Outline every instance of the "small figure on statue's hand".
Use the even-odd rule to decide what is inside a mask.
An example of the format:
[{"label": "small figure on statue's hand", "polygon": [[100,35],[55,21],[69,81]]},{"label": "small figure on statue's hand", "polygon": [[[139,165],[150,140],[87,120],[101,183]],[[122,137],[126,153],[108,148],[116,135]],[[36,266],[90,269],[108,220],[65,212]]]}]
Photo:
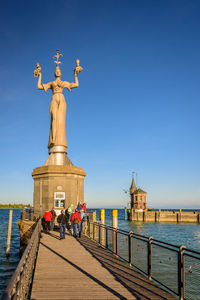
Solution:
[{"label": "small figure on statue's hand", "polygon": [[38,77],[41,72],[41,65],[40,67],[39,63],[37,63],[36,68],[34,71],[34,77]]},{"label": "small figure on statue's hand", "polygon": [[79,65],[80,61],[78,58],[76,61],[76,68],[74,69],[74,73],[78,74],[84,69]]}]

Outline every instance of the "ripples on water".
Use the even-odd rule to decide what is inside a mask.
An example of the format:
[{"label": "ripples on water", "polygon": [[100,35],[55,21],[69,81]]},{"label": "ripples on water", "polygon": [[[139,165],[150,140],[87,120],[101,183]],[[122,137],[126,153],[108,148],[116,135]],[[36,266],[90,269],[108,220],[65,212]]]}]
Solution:
[{"label": "ripples on water", "polygon": [[[118,228],[128,231],[132,231],[141,235],[149,236],[153,236],[154,238],[159,240],[168,242],[177,245],[184,245],[188,248],[200,251],[200,224],[196,223],[149,223],[125,221],[125,215],[123,209],[118,209]],[[105,212],[106,225],[112,225],[112,210],[108,208]],[[97,220],[99,220],[99,209],[97,209]]]},{"label": "ripples on water", "polygon": [[8,259],[6,256],[7,241],[8,225],[9,213],[9,209],[0,209],[0,218],[1,222],[0,231],[0,297],[5,289],[19,261],[19,232],[17,224],[17,220],[21,219],[20,218],[20,214],[21,210],[19,209],[13,209],[12,231],[11,239],[10,256]]},{"label": "ripples on water", "polygon": [[[157,239],[178,245],[184,244],[186,247],[200,251],[200,225],[195,223],[191,224],[187,223],[186,224],[168,223],[139,223],[124,220],[124,210],[118,210],[118,227],[125,230],[134,232],[139,234],[148,236],[152,236]],[[17,220],[19,220],[21,211],[20,209],[13,209],[13,214],[12,231],[11,242],[10,257],[6,258],[7,235],[8,227],[9,209],[0,209],[0,218],[1,222],[0,231],[0,297],[5,289],[19,261],[19,232],[17,224]],[[112,210],[107,208],[105,212],[106,222],[107,225],[112,225]],[[97,220],[99,220],[99,209],[96,209],[97,215]]]},{"label": "ripples on water", "polygon": [[[200,253],[200,224],[196,223],[149,223],[125,221],[124,210],[118,210],[118,228],[147,236],[152,236],[156,239],[180,246],[184,244],[187,248],[196,250]],[[177,253],[168,249],[158,247],[154,245],[152,247],[152,267],[153,277],[169,287],[169,288],[178,294],[178,277],[177,275],[178,271],[177,266],[178,258]],[[185,274],[186,280],[185,289],[186,299],[195,300],[200,298],[199,288],[200,268],[200,264],[199,260],[193,259],[187,256],[185,258]],[[133,264],[147,274],[147,244],[137,239],[132,238],[132,254]],[[120,234],[118,236],[118,250],[120,256],[128,260],[128,237]],[[107,225],[112,225],[112,210],[105,210],[105,220]],[[111,231],[108,237],[108,245],[112,250],[111,237]],[[96,210],[97,214],[97,221],[99,218],[99,210]],[[192,273],[189,271],[192,267]]]}]

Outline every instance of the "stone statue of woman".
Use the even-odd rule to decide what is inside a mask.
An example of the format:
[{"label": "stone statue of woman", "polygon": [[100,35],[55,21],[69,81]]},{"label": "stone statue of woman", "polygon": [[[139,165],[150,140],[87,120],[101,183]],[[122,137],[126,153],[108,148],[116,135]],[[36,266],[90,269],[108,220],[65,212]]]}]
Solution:
[{"label": "stone statue of woman", "polygon": [[[60,62],[59,57],[63,55],[59,53],[59,50],[57,50],[57,55],[54,56],[58,59],[54,62],[57,64],[55,72],[55,81],[50,82],[46,84],[41,83],[42,79],[41,68],[38,63],[36,69],[34,72],[34,76],[38,78],[37,88],[46,92],[49,89],[51,89],[53,94],[51,101],[50,108],[50,130],[49,141],[48,146],[49,150],[58,146],[61,146],[62,148],[66,148],[65,153],[67,153],[67,148],[66,131],[65,127],[66,111],[66,102],[62,91],[66,88],[71,92],[71,89],[79,86],[77,74],[83,69],[79,65],[79,60],[76,61],[76,67],[74,70],[74,82],[71,83],[66,81],[61,81],[61,72],[59,66]],[[56,151],[51,151],[54,152]]]}]

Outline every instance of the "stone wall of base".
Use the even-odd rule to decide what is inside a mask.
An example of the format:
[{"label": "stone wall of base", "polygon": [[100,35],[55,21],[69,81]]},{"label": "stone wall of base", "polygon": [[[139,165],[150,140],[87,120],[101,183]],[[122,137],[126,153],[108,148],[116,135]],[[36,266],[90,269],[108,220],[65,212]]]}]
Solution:
[{"label": "stone wall of base", "polygon": [[136,212],[132,211],[134,210],[129,210],[128,215],[128,219],[132,221],[147,222],[172,222],[177,223],[181,222],[192,223],[200,223],[200,214],[199,212],[181,211],[177,212],[173,211],[152,211]]},{"label": "stone wall of base", "polygon": [[73,166],[64,165],[62,166],[44,166],[36,168],[33,171],[32,176],[34,180],[34,216],[36,217],[43,216],[44,211],[52,209],[55,205],[54,198],[55,192],[64,192],[65,196],[65,208],[69,207],[72,203],[76,207],[78,202],[84,203],[84,179],[86,174],[82,168],[77,167]]},{"label": "stone wall of base", "polygon": [[22,220],[17,222],[19,228],[20,236],[20,255],[22,255],[30,239],[35,228],[37,222],[33,221],[31,221],[25,220],[27,221]]}]

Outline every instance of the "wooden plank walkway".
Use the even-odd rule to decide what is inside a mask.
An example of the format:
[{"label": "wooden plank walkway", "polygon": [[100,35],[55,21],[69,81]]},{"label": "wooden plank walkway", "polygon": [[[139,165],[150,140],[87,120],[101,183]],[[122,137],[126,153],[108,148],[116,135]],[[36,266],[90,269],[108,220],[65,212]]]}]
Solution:
[{"label": "wooden plank walkway", "polygon": [[31,300],[58,299],[138,299],[177,299],[166,292],[155,284],[151,282],[114,256],[108,251],[97,245],[95,242],[84,236],[78,241],[70,235],[66,235],[66,239],[60,240],[57,232],[53,232],[49,234],[42,234],[34,277],[31,296]]}]

